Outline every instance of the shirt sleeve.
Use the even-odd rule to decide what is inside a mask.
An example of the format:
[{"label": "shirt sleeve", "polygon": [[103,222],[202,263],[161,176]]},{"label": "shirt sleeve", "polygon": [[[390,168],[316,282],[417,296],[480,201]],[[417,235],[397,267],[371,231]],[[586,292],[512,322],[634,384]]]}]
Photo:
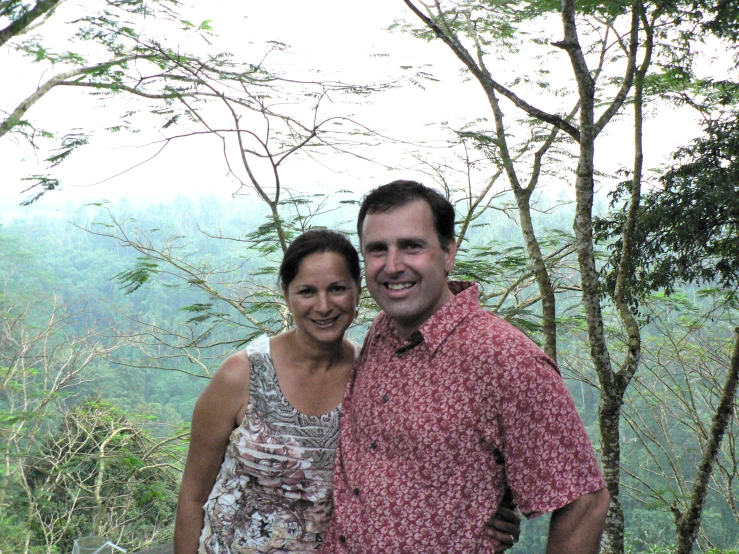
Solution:
[{"label": "shirt sleeve", "polygon": [[506,479],[523,514],[527,517],[533,517],[561,508],[585,494],[597,491],[605,486],[600,467],[582,421],[566,386],[553,361],[543,353],[519,357],[516,367],[508,367],[502,376],[497,397],[499,438],[505,463]]}]

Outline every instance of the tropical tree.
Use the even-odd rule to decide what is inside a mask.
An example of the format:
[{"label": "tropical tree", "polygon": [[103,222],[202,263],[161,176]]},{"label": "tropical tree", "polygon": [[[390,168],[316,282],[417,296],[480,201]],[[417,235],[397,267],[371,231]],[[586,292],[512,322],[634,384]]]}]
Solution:
[{"label": "tropical tree", "polygon": [[[35,8],[15,0],[3,0],[0,13],[11,21],[6,30],[8,45],[55,74],[32,91],[0,120],[0,135],[13,134],[24,137],[36,149],[42,139],[55,138],[60,142],[45,159],[49,172],[29,176],[27,205],[62,184],[51,171],[89,141],[91,130],[75,129],[58,138],[28,117],[33,105],[61,86],[83,90],[115,109],[122,117],[106,129],[111,132],[138,131],[137,113],[154,119],[161,135],[154,141],[152,158],[174,140],[209,135],[219,142],[226,158],[224,172],[239,184],[252,190],[272,209],[280,238],[284,243],[277,211],[281,190],[277,169],[296,154],[342,152],[359,143],[367,145],[366,133],[336,109],[339,99],[365,95],[384,86],[356,86],[333,81],[321,81],[282,76],[268,68],[269,59],[288,48],[285,44],[273,41],[244,60],[218,48],[219,41],[207,20],[195,25],[179,13],[182,6],[175,0],[120,0],[76,7],[67,2],[40,2]],[[54,14],[68,7],[67,17],[75,17],[70,30],[69,50],[58,52],[45,44],[45,36],[23,34],[39,28],[31,21],[57,20]],[[122,106],[114,101],[121,95],[128,101]],[[45,20],[37,15],[45,7]]]},{"label": "tropical tree", "polygon": [[[0,44],[15,55],[5,55],[6,63],[12,58],[22,57],[40,66],[43,82],[22,94],[21,99],[8,111],[3,112],[0,121],[0,138],[5,135],[23,137],[33,149],[44,148],[48,170],[58,166],[74,151],[89,142],[89,132],[78,129],[67,129],[60,134],[45,129],[46,124],[29,118],[34,105],[61,87],[76,87],[96,95],[104,91],[115,93],[126,91],[147,92],[138,88],[154,74],[146,75],[148,62],[156,62],[156,53],[143,47],[150,39],[147,22],[154,17],[161,26],[195,27],[180,18],[176,11],[178,0],[115,0],[108,2],[84,2],[77,4],[68,0],[40,0],[33,2],[2,0],[0,4]],[[30,204],[45,192],[61,186],[60,180],[48,173],[30,176],[27,192],[33,192],[23,201]],[[68,37],[61,47],[55,47],[47,36],[63,33]],[[53,145],[47,150],[44,143],[51,140]]]},{"label": "tropical tree", "polygon": [[[603,465],[612,501],[606,528],[605,552],[623,552],[623,516],[619,500],[619,411],[624,390],[635,368],[636,352],[619,373],[612,368],[605,337],[592,234],[592,214],[596,173],[594,162],[595,140],[624,104],[633,83],[639,46],[642,6],[586,5],[578,12],[574,0],[564,0],[559,11],[564,38],[551,43],[550,50],[541,54],[554,57],[551,48],[562,51],[569,62],[572,79],[565,87],[552,90],[554,96],[567,96],[572,103],[568,108],[559,107],[553,112],[536,106],[524,97],[531,82],[540,84],[539,91],[548,90],[549,68],[542,68],[531,78],[517,71],[511,83],[505,84],[503,74],[497,76],[490,70],[495,53],[514,45],[517,49],[522,25],[542,24],[557,8],[547,3],[520,4],[507,2],[494,3],[464,2],[426,4],[405,0],[406,5],[425,25],[427,31],[419,32],[426,38],[436,37],[444,42],[481,86],[489,99],[497,131],[489,140],[498,150],[512,188],[516,193],[522,230],[541,293],[546,352],[556,356],[556,314],[551,282],[531,221],[529,203],[546,155],[563,133],[577,148],[575,235],[582,293],[592,357],[601,384],[601,448]],[[508,143],[509,130],[504,126],[502,105],[505,100],[524,113],[539,132],[534,134],[536,147],[528,146],[531,179],[527,187],[520,186]],[[542,48],[542,40],[527,42],[525,48]],[[596,95],[605,94],[609,100],[596,102]],[[622,47],[623,53],[617,46],[614,60],[612,52],[613,42]],[[619,71],[609,70],[615,60]],[[607,88],[598,87],[602,81]]]},{"label": "tropical tree", "polygon": [[181,470],[183,432],[168,438],[157,437],[147,426],[144,419],[125,414],[100,399],[86,401],[64,412],[61,421],[26,459],[22,469],[22,484],[25,494],[17,496],[11,501],[11,506],[27,516],[26,522],[32,542],[41,545],[48,553],[55,550],[70,551],[75,538],[88,535],[103,535],[123,547],[138,549],[163,542],[171,538],[171,527],[176,507],[176,498]]},{"label": "tropical tree", "polygon": [[[660,186],[645,196],[643,204],[637,211],[638,223],[634,242],[628,248],[638,270],[628,276],[626,301],[637,311],[641,300],[654,291],[661,290],[671,293],[679,283],[701,283],[705,286],[720,288],[731,303],[736,303],[736,289],[739,284],[736,238],[739,233],[739,206],[736,201],[739,160],[739,120],[736,113],[730,111],[704,123],[705,135],[673,154],[676,164],[660,178]],[[686,507],[674,506],[678,536],[678,551],[682,554],[690,551],[700,528],[701,516],[716,456],[735,409],[735,398],[739,368],[739,333],[720,397],[716,403],[710,432],[706,432],[702,458],[694,478],[690,504]],[[597,221],[597,231],[603,239],[613,238],[631,208],[627,205],[614,212],[610,218]],[[605,282],[610,284],[620,261],[611,253],[610,263],[604,268]],[[623,183],[614,194],[614,202],[618,200],[631,183]],[[622,247],[617,239],[610,248]]]}]

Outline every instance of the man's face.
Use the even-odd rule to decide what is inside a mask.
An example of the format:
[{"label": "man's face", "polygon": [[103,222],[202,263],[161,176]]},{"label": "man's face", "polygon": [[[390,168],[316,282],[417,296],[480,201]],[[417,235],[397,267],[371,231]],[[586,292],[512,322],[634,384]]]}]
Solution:
[{"label": "man's face", "polygon": [[367,288],[380,306],[394,322],[401,339],[405,339],[418,328],[452,296],[447,285],[447,274],[453,268],[457,247],[452,240],[446,251],[442,248],[434,226],[431,209],[425,201],[418,200],[383,212],[368,214],[363,222],[361,240]]}]

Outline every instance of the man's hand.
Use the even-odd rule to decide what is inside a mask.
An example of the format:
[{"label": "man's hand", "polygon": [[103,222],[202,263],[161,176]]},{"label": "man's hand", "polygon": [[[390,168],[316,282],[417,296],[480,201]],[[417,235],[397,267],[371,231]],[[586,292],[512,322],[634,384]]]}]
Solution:
[{"label": "man's hand", "polygon": [[553,512],[550,524],[549,535],[546,554],[597,554],[611,497],[605,487],[593,493],[585,494],[571,503]]},{"label": "man's hand", "polygon": [[520,534],[520,525],[521,519],[516,510],[515,504],[511,504],[509,508],[505,507],[501,505],[495,515],[487,522],[485,531],[487,536],[498,541],[499,545],[495,549],[496,553],[504,552],[518,542]]}]

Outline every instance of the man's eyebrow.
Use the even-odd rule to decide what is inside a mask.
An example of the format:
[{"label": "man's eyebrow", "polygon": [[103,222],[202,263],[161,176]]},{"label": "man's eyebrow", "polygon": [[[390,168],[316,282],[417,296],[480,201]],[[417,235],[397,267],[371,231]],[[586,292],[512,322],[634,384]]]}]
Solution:
[{"label": "man's eyebrow", "polygon": [[425,246],[428,242],[421,238],[402,238],[398,240],[398,246],[402,248],[404,247],[420,245]]},{"label": "man's eyebrow", "polygon": [[373,248],[381,247],[385,247],[387,246],[385,242],[383,241],[370,241],[372,242],[367,242],[362,245],[362,249]]}]

